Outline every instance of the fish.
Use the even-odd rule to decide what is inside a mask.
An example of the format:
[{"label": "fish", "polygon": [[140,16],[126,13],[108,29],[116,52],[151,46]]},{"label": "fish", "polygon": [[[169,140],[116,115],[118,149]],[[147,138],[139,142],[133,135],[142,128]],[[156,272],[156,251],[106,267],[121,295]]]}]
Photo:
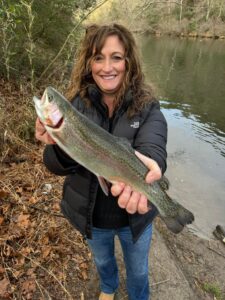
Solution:
[{"label": "fish", "polygon": [[113,135],[105,130],[81,113],[60,93],[55,88],[48,86],[40,99],[35,96],[33,98],[37,115],[45,127],[48,133],[60,148],[67,153],[70,157],[96,175],[99,179],[100,184],[103,190],[107,194],[108,188],[107,183],[123,182],[132,187],[132,190],[139,192],[145,195],[150,203],[151,203],[157,208],[160,217],[165,223],[168,229],[174,233],[180,233],[187,224],[191,224],[194,220],[194,214],[168,195],[165,187],[168,184],[162,184],[162,180],[156,181],[150,184],[145,182],[145,178],[149,170],[140,159],[136,156],[135,151],[126,139]]}]

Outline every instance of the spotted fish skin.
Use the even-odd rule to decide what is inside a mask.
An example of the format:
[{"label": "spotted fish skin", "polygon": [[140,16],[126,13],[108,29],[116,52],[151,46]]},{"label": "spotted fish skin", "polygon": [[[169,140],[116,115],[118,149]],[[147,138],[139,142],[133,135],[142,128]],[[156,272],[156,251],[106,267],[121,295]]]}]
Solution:
[{"label": "spotted fish skin", "polygon": [[156,206],[162,219],[170,230],[175,233],[179,233],[185,225],[192,223],[194,220],[194,215],[175,200],[171,199],[160,181],[149,184],[145,183],[145,178],[148,171],[147,167],[137,158],[133,149],[126,140],[115,136],[106,131],[75,109],[68,100],[52,87],[47,87],[41,99],[34,97],[35,106],[37,114],[49,134],[58,145],[62,149],[73,159],[96,175],[110,182],[123,182],[131,186],[133,190],[137,191],[145,195],[149,201]]}]

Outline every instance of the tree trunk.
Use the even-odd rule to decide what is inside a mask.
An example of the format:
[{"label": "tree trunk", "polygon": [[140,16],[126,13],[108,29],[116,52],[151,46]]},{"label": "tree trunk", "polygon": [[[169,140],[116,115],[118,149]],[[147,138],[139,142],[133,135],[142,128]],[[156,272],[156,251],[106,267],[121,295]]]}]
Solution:
[{"label": "tree trunk", "polygon": [[206,17],[206,21],[208,21],[211,10],[211,8],[212,0],[207,0],[207,10]]},{"label": "tree trunk", "polygon": [[180,0],[180,14],[179,18],[180,24],[182,19],[183,5],[183,0]]}]

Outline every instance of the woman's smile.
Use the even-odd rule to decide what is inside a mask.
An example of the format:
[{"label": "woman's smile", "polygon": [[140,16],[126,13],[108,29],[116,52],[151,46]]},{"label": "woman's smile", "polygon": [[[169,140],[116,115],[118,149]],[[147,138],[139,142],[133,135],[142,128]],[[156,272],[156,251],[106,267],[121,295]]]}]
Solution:
[{"label": "woman's smile", "polygon": [[125,74],[126,70],[124,54],[125,54],[125,50],[123,45],[119,39],[117,35],[113,35],[106,38],[105,43],[102,49],[100,54],[96,54],[93,59],[91,64],[92,76],[95,82],[104,94],[115,94],[120,88],[122,84]]},{"label": "woman's smile", "polygon": [[102,79],[109,80],[111,80],[115,79],[116,75],[101,75]]}]

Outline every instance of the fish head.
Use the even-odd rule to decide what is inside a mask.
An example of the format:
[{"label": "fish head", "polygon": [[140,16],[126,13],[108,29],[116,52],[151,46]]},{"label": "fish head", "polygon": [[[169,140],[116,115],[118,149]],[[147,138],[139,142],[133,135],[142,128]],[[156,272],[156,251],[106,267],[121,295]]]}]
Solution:
[{"label": "fish head", "polygon": [[32,98],[35,104],[35,108],[38,116],[42,123],[47,127],[51,128],[52,130],[56,130],[60,128],[63,124],[64,117],[65,113],[65,101],[67,101],[64,97],[53,88],[51,87],[47,87],[44,92],[44,93],[40,100],[36,97]]}]

